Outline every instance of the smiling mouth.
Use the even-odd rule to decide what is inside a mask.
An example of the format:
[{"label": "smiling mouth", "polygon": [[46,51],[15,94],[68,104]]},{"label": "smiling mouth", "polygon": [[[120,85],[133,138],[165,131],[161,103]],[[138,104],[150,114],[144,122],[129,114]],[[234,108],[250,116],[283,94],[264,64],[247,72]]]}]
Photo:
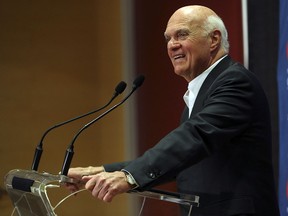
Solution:
[{"label": "smiling mouth", "polygon": [[174,60],[180,59],[185,57],[185,55],[183,54],[178,54],[180,55],[176,55],[172,58],[174,58]]}]

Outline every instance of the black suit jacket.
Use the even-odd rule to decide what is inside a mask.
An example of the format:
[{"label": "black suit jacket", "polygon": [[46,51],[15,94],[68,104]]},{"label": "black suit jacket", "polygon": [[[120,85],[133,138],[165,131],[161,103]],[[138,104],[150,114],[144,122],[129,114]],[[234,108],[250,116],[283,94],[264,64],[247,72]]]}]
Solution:
[{"label": "black suit jacket", "polygon": [[[271,155],[271,135],[269,107],[265,94],[255,76],[241,65],[233,62],[228,55],[211,71],[201,87],[195,102],[190,118],[188,118],[188,109],[183,110],[182,121],[180,126],[161,139],[159,143],[147,151],[140,157],[129,162],[109,164],[104,166],[107,171],[114,171],[124,168],[132,174],[142,189],[149,188],[171,180],[176,179],[179,192],[191,194],[200,196],[200,208],[193,208],[193,216],[213,215],[222,216],[241,214],[251,214],[259,216],[279,216],[275,194]],[[181,215],[187,215],[188,211],[183,206]]]}]

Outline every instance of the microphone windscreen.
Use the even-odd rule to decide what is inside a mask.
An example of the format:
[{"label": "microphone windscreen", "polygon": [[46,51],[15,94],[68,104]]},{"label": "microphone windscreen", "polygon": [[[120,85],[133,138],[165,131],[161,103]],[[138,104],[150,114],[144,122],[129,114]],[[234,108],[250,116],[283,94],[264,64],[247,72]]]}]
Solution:
[{"label": "microphone windscreen", "polygon": [[117,94],[121,94],[125,89],[127,85],[124,81],[122,81],[116,86],[115,90]]},{"label": "microphone windscreen", "polygon": [[133,83],[134,87],[135,88],[136,88],[140,87],[143,83],[145,79],[146,78],[142,75],[139,75],[134,81]]}]

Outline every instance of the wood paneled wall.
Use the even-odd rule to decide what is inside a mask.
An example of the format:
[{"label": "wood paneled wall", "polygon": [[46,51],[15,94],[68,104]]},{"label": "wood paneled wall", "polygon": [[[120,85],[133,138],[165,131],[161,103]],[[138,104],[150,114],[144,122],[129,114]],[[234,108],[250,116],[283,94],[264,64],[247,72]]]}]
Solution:
[{"label": "wood paneled wall", "polygon": [[[0,148],[0,165],[1,187],[3,188],[3,177],[9,170],[17,168],[24,169],[30,169],[35,148],[45,130],[58,123],[100,107],[110,99],[117,83],[122,79],[122,63],[121,2],[117,0],[107,1],[96,0],[80,1],[73,0],[55,1],[17,1],[0,1]],[[94,125],[81,134],[75,143],[75,152],[71,166],[81,166],[96,165],[117,160],[124,160],[124,108],[120,108]],[[91,118],[87,118],[50,132],[44,142],[44,150],[39,168],[40,172],[45,171],[54,174],[59,172],[63,162],[65,150],[75,134]],[[62,204],[57,211],[58,215],[78,215],[128,215],[128,200],[125,195],[118,197],[109,205],[96,200],[86,191]],[[6,216],[11,215],[12,206],[5,194],[0,199],[0,215]],[[63,195],[62,191],[58,193],[58,189],[52,189],[51,194],[56,199],[58,194]]]}]

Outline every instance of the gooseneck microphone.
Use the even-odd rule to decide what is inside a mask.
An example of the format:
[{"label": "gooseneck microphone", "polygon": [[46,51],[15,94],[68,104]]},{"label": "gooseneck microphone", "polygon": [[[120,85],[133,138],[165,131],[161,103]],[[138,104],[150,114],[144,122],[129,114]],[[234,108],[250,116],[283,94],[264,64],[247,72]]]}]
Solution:
[{"label": "gooseneck microphone", "polygon": [[107,110],[99,116],[88,123],[82,127],[74,137],[71,143],[68,147],[66,151],[64,161],[62,166],[61,175],[67,176],[68,171],[70,167],[71,162],[74,154],[74,144],[77,138],[83,131],[109,113],[113,110],[115,109],[125,102],[135,91],[137,89],[143,84],[145,77],[142,75],[140,75],[134,80],[132,89],[128,95],[121,101],[109,109]]},{"label": "gooseneck microphone", "polygon": [[46,130],[41,139],[35,150],[34,156],[32,164],[32,170],[37,171],[40,161],[43,150],[43,141],[47,134],[52,130],[61,126],[69,123],[79,119],[100,111],[110,105],[113,100],[120,94],[124,91],[127,85],[124,81],[121,81],[115,88],[115,90],[111,99],[103,106],[95,110],[89,112],[85,114],[66,121],[58,124],[49,128],[50,129]]}]

